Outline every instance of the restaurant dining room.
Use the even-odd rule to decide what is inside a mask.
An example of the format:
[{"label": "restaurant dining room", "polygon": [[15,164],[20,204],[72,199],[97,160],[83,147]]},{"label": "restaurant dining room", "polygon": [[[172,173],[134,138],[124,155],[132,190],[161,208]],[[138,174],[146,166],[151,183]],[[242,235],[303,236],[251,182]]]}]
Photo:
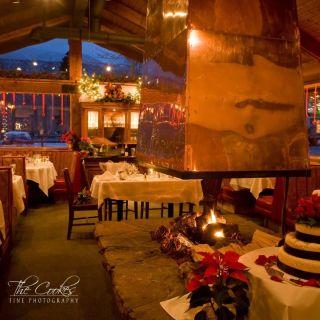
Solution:
[{"label": "restaurant dining room", "polygon": [[0,0],[0,319],[9,320],[297,320],[320,320],[320,0]]}]

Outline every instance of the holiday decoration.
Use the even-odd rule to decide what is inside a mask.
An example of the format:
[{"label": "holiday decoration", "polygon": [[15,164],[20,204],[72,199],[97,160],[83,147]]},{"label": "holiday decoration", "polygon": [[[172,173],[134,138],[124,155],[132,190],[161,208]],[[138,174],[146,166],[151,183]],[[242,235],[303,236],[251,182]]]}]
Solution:
[{"label": "holiday decoration", "polygon": [[100,102],[119,102],[128,104],[132,104],[136,102],[136,100],[134,96],[129,93],[130,94],[125,94],[122,89],[122,87],[120,84],[116,84],[108,83],[105,87],[104,97],[98,100]]},{"label": "holiday decoration", "polygon": [[99,91],[100,87],[100,83],[99,82],[95,77],[95,75],[94,74],[91,78],[89,75],[85,74],[79,82],[78,87],[80,93],[86,96],[92,101],[96,101],[100,99],[101,99],[101,95]]}]

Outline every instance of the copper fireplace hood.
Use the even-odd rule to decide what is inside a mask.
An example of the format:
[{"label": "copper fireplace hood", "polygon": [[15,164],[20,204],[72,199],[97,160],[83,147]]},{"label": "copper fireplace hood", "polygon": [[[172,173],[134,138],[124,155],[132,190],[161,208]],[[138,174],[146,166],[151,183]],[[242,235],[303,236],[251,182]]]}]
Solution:
[{"label": "copper fireplace hood", "polygon": [[183,178],[274,176],[305,176],[309,172],[308,148],[300,58],[299,34],[295,1],[251,0],[148,0],[147,25],[143,73],[142,96],[138,136],[137,157],[141,163]]}]

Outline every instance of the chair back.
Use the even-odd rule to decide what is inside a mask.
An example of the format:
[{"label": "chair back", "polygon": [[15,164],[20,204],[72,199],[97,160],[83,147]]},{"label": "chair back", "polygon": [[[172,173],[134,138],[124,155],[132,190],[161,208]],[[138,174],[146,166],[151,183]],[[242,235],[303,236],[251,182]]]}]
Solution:
[{"label": "chair back", "polygon": [[277,177],[276,180],[273,196],[272,209],[271,216],[271,220],[277,222],[277,223],[281,223],[282,211],[284,205],[285,199],[285,178],[283,177]]},{"label": "chair back", "polygon": [[73,204],[74,198],[73,184],[72,184],[70,176],[69,171],[66,167],[65,169],[63,169],[64,178],[67,191],[67,194],[69,206],[71,206]]},{"label": "chair back", "polygon": [[23,156],[4,156],[0,157],[0,165],[5,166],[9,166],[13,164],[15,164],[16,168],[15,169],[15,174],[22,176],[24,183],[26,183],[26,164],[25,157]]},{"label": "chair back", "polygon": [[1,199],[4,214],[5,228],[5,237],[9,239],[11,237],[12,231],[12,223],[13,218],[12,213],[13,200],[12,179],[12,174],[11,167],[0,167],[0,201]]},{"label": "chair back", "polygon": [[72,184],[73,188],[73,192],[76,193],[80,192],[85,184],[83,175],[83,169],[81,165],[81,154],[82,153],[74,151],[73,155],[70,172],[70,177]]}]

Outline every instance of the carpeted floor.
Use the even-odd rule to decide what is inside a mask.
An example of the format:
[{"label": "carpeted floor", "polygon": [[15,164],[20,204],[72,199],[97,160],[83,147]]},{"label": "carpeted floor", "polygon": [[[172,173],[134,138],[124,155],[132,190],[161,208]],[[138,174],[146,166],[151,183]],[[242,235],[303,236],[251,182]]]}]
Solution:
[{"label": "carpeted floor", "polygon": [[[97,320],[101,319],[114,320],[120,319],[115,306],[110,280],[102,266],[96,242],[93,238],[93,226],[78,227],[74,228],[73,237],[70,241],[66,241],[67,215],[67,204],[57,204],[36,209],[31,209],[27,217],[20,217],[16,232],[15,244],[11,254],[9,265],[0,275],[0,319],[13,320],[25,319],[29,320],[56,319],[63,320],[92,319]],[[52,287],[58,287],[68,276],[75,275],[80,276],[80,282],[77,287],[78,303],[61,304],[57,303],[41,303],[31,304],[26,298],[24,303],[9,303],[9,295],[14,292],[8,286],[8,281],[23,280],[31,275],[35,275],[40,278],[40,282],[49,281]]]}]

